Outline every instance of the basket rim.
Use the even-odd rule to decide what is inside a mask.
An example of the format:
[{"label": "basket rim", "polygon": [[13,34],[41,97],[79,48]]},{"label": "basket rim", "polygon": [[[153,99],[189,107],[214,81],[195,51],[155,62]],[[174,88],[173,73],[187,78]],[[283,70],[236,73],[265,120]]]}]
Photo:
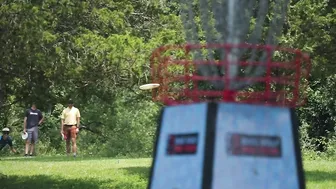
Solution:
[{"label": "basket rim", "polygon": [[[179,60],[163,55],[162,52],[177,49],[184,50],[186,56],[190,51],[198,49],[223,49],[230,50],[234,48],[249,49],[256,49],[268,51],[277,51],[291,53],[295,55],[292,61],[278,61],[278,63],[289,63],[295,62],[295,64],[301,64],[305,61],[305,68],[303,69],[300,68],[298,72],[301,73],[308,82],[311,68],[311,61],[308,53],[303,53],[300,49],[277,46],[271,45],[242,43],[238,44],[219,43],[215,43],[193,44],[188,43],[184,44],[170,44],[161,46],[153,50],[150,60],[151,62],[152,83],[160,83],[161,87],[167,87],[158,77],[156,72],[159,70],[164,69],[170,64],[175,64],[179,63],[180,65],[195,64],[201,64],[215,62],[213,61],[201,61],[189,60],[185,59]],[[170,100],[169,93],[158,88],[152,91],[152,99],[155,101],[160,101],[167,105],[187,104],[191,103],[206,102],[205,100],[196,100],[189,102],[181,100]],[[301,100],[298,104],[298,100],[302,97],[301,96],[293,102],[272,103],[260,102],[266,105],[287,106],[295,107],[296,106],[300,106],[306,103],[306,95]],[[234,94],[238,94],[241,92],[238,90],[232,90],[224,89],[219,91],[218,90],[215,92],[221,92],[227,94],[229,93]],[[180,92],[184,90],[190,91],[188,93],[184,93],[185,97],[192,98],[191,91],[195,93],[199,92],[199,90],[182,89]],[[239,103],[238,101],[234,100],[232,96],[222,100],[216,102],[235,102]],[[223,60],[218,60],[216,64],[220,66],[223,65],[228,64],[228,62]],[[171,75],[171,76],[165,80],[178,80],[183,81],[183,79],[180,79],[176,76]],[[191,80],[194,78],[183,74],[178,76],[180,77]],[[275,63],[272,60],[267,62],[267,66],[268,68],[270,63]],[[299,91],[299,83],[298,83],[295,90]],[[291,65],[288,67],[295,67],[298,65]],[[209,75],[206,79],[212,79]],[[254,103],[249,101],[244,102],[247,103]],[[261,62],[256,61],[256,65]],[[307,87],[308,83],[304,86]],[[243,60],[238,62],[244,62]],[[169,64],[167,62],[169,59]]]}]

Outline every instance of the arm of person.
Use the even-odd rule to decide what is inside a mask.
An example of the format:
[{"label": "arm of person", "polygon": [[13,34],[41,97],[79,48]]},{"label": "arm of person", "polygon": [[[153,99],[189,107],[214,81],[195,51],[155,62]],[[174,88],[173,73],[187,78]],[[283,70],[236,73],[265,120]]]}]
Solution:
[{"label": "arm of person", "polygon": [[27,118],[26,116],[24,119],[24,129],[23,127],[24,130],[24,134],[26,132]]},{"label": "arm of person", "polygon": [[42,112],[39,111],[39,116],[40,120],[39,118],[39,124],[38,122],[39,125],[42,124],[43,120],[44,122],[44,117],[42,113]]},{"label": "arm of person", "polygon": [[15,147],[10,147],[12,152],[14,153],[18,153],[17,152],[14,148]]},{"label": "arm of person", "polygon": [[61,131],[60,131],[62,135],[63,131],[65,118],[65,114],[64,109],[61,115]]},{"label": "arm of person", "polygon": [[80,112],[78,109],[76,117],[77,121],[77,128],[79,128],[80,124]]},{"label": "arm of person", "polygon": [[24,134],[26,132],[27,124],[27,118],[29,114],[29,112],[30,111],[26,110],[24,120],[24,125],[23,130],[24,128]]},{"label": "arm of person", "polygon": [[12,140],[10,138],[9,140],[9,144],[10,148],[13,153],[16,153],[16,151],[13,146]]},{"label": "arm of person", "polygon": [[80,126],[80,117],[77,117],[77,128],[81,127]]},{"label": "arm of person", "polygon": [[61,119],[61,133],[63,133],[64,127],[64,119]]}]

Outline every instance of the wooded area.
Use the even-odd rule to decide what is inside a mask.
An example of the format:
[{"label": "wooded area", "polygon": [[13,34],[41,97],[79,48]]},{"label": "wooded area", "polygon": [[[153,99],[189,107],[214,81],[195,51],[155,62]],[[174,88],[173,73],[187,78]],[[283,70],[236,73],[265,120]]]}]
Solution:
[{"label": "wooded area", "polygon": [[[121,155],[134,156],[151,156],[159,110],[163,106],[151,101],[151,93],[139,91],[139,85],[150,82],[149,60],[152,51],[159,46],[169,44],[180,44],[185,42],[182,25],[179,15],[177,0],[162,1],[154,0],[48,0],[42,1],[0,0],[0,126],[12,128],[15,145],[22,147],[23,143],[20,136],[23,126],[23,112],[34,100],[47,118],[40,129],[39,154],[64,154],[64,144],[59,134],[60,126],[59,116],[68,98],[74,98],[76,107],[81,110],[83,124],[94,123],[90,126],[95,132],[84,131],[79,134],[79,153],[88,153],[111,156]],[[280,43],[282,47],[298,48],[310,54],[313,64],[308,91],[308,101],[306,105],[297,109],[302,126],[301,133],[304,148],[319,150],[326,150],[327,144],[335,137],[336,125],[336,103],[334,95],[336,91],[336,0],[292,0]]]}]

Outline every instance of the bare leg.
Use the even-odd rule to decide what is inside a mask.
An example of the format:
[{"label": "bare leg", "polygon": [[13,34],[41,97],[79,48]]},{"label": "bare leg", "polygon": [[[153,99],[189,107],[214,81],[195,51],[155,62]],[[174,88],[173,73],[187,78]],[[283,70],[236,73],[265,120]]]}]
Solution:
[{"label": "bare leg", "polygon": [[72,150],[74,154],[75,157],[77,153],[76,139],[77,138],[73,138],[71,139],[72,141]]},{"label": "bare leg", "polygon": [[66,140],[66,150],[68,156],[70,153],[70,140]]},{"label": "bare leg", "polygon": [[25,154],[28,154],[29,150],[29,147],[30,143],[27,139],[26,141],[25,150]]},{"label": "bare leg", "polygon": [[32,154],[34,153],[36,149],[36,145],[38,138],[38,127],[34,127],[33,136],[33,140],[31,144],[31,148],[30,155],[34,155]]},{"label": "bare leg", "polygon": [[31,143],[30,148],[30,155],[32,155],[34,151],[34,148],[35,144],[33,143]]}]

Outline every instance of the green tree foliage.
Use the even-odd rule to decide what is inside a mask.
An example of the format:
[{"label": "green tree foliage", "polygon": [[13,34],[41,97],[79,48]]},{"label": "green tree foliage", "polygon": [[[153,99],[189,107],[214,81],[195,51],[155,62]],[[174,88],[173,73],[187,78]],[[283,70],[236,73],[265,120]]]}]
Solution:
[{"label": "green tree foliage", "polygon": [[[22,129],[23,111],[35,100],[47,119],[41,127],[40,153],[64,153],[64,145],[59,136],[60,123],[59,116],[69,97],[74,98],[77,106],[81,110],[83,123],[100,122],[89,127],[95,132],[83,130],[79,136],[79,149],[84,153],[89,153],[113,156],[122,155],[151,155],[156,124],[161,105],[152,102],[150,93],[137,90],[138,86],[151,81],[149,64],[151,52],[157,47],[167,44],[180,44],[185,42],[183,29],[179,15],[178,1],[112,0],[93,0],[89,1],[67,0],[24,1],[20,0],[7,1],[3,0],[0,5],[0,125],[12,128],[16,144],[23,146],[19,133]],[[330,137],[336,124],[334,92],[336,75],[334,64],[336,48],[336,5],[334,1],[293,0],[290,7],[285,29],[281,38],[281,45],[301,49],[311,54],[313,65],[310,83],[308,104],[298,110],[301,121],[308,126],[307,131],[310,138]]]},{"label": "green tree foliage", "polygon": [[102,0],[90,1],[48,0],[29,3],[25,1],[2,1],[0,9],[1,49],[0,81],[1,125],[6,126],[10,124],[17,137],[22,129],[23,110],[28,107],[32,101],[37,101],[40,109],[45,113],[46,121],[41,128],[41,153],[61,153],[64,146],[59,135],[60,122],[59,115],[68,98],[74,98],[77,106],[82,111],[83,123],[95,122],[100,121],[99,125],[91,126],[95,132],[82,131],[79,138],[83,150],[94,153],[103,153],[111,155],[144,154],[150,155],[156,124],[155,120],[160,106],[151,102],[150,93],[138,91],[138,85],[149,82],[150,78],[149,58],[153,49],[167,43],[180,43],[183,39],[180,33],[181,29],[178,16],[169,14],[167,7],[154,1],[106,1]]},{"label": "green tree foliage", "polygon": [[[335,109],[335,76],[335,64],[334,64],[336,48],[336,5],[334,1],[330,1],[322,0],[318,1],[308,0],[294,1],[291,6],[288,18],[288,31],[284,35],[283,45],[298,48],[310,54],[313,66],[310,81],[310,87],[308,90],[308,102],[306,106],[299,109],[298,113],[303,124],[308,124],[309,126],[307,131],[310,137],[316,139],[330,138],[336,131],[335,127],[336,125],[335,118],[336,114]],[[316,141],[317,149],[321,150],[325,150],[325,144]]]}]

